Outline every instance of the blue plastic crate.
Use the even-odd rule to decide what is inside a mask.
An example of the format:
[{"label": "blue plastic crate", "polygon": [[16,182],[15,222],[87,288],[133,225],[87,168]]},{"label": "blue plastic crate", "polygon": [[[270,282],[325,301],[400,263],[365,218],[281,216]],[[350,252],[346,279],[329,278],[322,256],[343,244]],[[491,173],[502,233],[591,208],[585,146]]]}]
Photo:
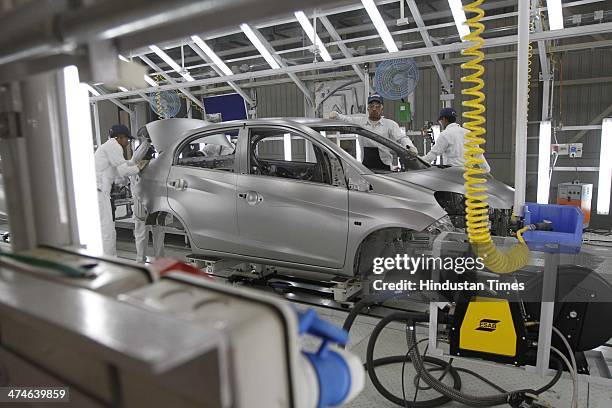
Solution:
[{"label": "blue plastic crate", "polygon": [[579,208],[572,206],[545,204],[525,203],[524,220],[525,225],[540,223],[545,220],[552,221],[553,231],[528,231],[523,234],[524,239],[531,250],[544,252],[579,253],[582,242],[583,224],[584,215]]}]

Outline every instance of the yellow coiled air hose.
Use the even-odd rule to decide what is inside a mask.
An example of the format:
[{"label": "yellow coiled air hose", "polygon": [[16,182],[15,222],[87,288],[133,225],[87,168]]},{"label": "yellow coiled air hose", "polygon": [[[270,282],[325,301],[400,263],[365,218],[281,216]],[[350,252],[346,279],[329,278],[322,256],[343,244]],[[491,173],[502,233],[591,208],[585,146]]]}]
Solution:
[{"label": "yellow coiled air hose", "polygon": [[483,114],[485,110],[484,102],[485,96],[482,91],[484,84],[482,76],[486,70],[481,63],[484,58],[484,54],[481,50],[484,41],[481,35],[484,30],[484,26],[480,21],[484,15],[484,11],[479,7],[485,0],[477,0],[464,7],[466,13],[476,14],[467,20],[467,24],[470,28],[470,33],[464,39],[474,44],[462,51],[462,55],[473,57],[471,60],[461,65],[461,69],[473,72],[461,78],[461,82],[474,85],[462,90],[462,95],[472,97],[462,102],[462,106],[471,109],[463,112],[463,117],[468,121],[463,125],[469,132],[465,137],[465,154],[464,174],[466,193],[466,219],[468,239],[476,255],[483,258],[483,262],[489,271],[500,273],[511,273],[525,266],[529,259],[529,250],[521,234],[530,227],[523,228],[517,232],[518,244],[506,252],[501,252],[495,245],[492,240],[489,227],[489,209],[485,174],[485,170],[479,167],[485,161],[481,158],[484,150],[480,145],[485,142],[484,135],[486,131],[483,126],[485,122]]}]

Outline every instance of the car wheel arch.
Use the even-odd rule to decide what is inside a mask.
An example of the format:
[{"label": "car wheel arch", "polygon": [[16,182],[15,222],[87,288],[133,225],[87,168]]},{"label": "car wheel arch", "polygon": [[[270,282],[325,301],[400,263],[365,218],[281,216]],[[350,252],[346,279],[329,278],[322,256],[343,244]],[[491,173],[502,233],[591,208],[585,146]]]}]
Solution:
[{"label": "car wheel arch", "polygon": [[[352,264],[349,269],[353,271],[353,276],[358,277],[363,276],[366,270],[364,266],[368,261],[368,260],[384,254],[384,251],[387,245],[393,243],[393,240],[397,238],[401,239],[407,233],[414,233],[419,231],[401,226],[384,226],[386,227],[377,228],[369,232],[361,238],[358,245],[357,245],[351,260]],[[364,250],[370,243],[377,239],[379,240],[377,247],[372,248],[368,251]]]}]

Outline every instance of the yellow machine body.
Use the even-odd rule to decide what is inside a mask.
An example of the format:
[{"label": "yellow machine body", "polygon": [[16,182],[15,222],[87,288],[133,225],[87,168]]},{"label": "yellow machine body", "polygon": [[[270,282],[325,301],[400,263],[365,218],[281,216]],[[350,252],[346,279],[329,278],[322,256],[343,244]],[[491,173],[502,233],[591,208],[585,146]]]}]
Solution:
[{"label": "yellow machine body", "polygon": [[517,346],[516,348],[517,336],[508,300],[503,299],[485,298],[476,298],[468,304],[467,310],[460,329],[459,347],[464,350],[468,350],[512,357],[516,355]]},{"label": "yellow machine body", "polygon": [[526,353],[528,345],[523,316],[519,303],[503,298],[499,298],[479,296],[475,296],[466,301],[457,303],[451,327],[450,338],[450,353],[454,355],[480,358],[492,361],[521,365],[525,363]]}]

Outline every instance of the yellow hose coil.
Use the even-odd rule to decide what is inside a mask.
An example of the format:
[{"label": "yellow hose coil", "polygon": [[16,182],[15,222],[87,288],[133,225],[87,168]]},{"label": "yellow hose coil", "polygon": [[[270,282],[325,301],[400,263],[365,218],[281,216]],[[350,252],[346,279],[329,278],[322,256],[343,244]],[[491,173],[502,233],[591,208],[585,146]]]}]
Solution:
[{"label": "yellow hose coil", "polygon": [[484,11],[479,7],[485,0],[476,0],[463,8],[466,13],[476,14],[467,20],[467,24],[470,28],[470,33],[463,38],[474,44],[462,51],[462,55],[473,57],[471,60],[461,65],[461,69],[473,71],[468,75],[463,76],[460,82],[474,85],[462,90],[463,99],[462,106],[470,109],[463,112],[463,116],[467,121],[463,126],[470,132],[465,135],[465,154],[464,174],[466,193],[466,219],[468,239],[476,255],[483,258],[483,262],[490,271],[498,273],[511,273],[525,266],[529,259],[529,250],[522,237],[522,233],[530,228],[524,227],[516,233],[519,243],[505,253],[498,250],[491,238],[489,226],[489,211],[485,172],[480,166],[485,161],[481,158],[484,150],[480,145],[486,142],[483,135],[487,132],[484,128],[485,96],[482,91],[484,84],[482,76],[486,70],[481,63],[485,54],[481,51],[484,41],[481,35],[484,30],[484,26],[480,21],[484,15]]},{"label": "yellow hose coil", "polygon": [[[165,119],[165,116],[162,111],[161,98],[161,93],[158,88],[155,94],[155,99],[157,110],[158,119],[160,120]],[[157,84],[161,83],[162,78],[161,75],[157,75],[155,79],[157,83]]]}]

